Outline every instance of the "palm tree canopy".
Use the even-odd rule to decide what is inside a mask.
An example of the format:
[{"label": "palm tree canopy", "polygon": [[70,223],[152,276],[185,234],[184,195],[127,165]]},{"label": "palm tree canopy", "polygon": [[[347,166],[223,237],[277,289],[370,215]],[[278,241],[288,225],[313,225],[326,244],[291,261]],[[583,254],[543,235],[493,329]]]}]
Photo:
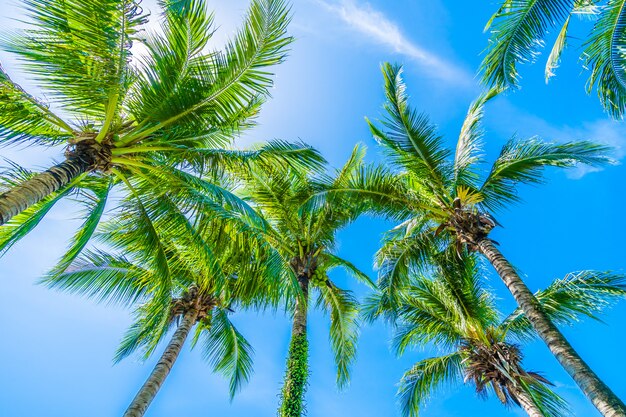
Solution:
[{"label": "palm tree canopy", "polygon": [[[446,255],[440,255],[430,272],[412,274],[409,282],[401,289],[400,301],[393,311],[389,311],[381,292],[367,298],[364,314],[371,320],[383,315],[391,317],[394,325],[393,348],[399,355],[404,354],[407,348],[437,346],[440,355],[419,361],[405,373],[400,383],[398,394],[404,416],[416,416],[422,404],[442,385],[471,381],[481,397],[492,391],[504,404],[517,403],[516,392],[523,389],[546,416],[560,416],[566,404],[546,385],[550,383],[538,373],[525,370],[521,363],[524,356],[516,343],[527,341],[536,335],[519,309],[503,318],[483,280],[484,272],[474,254],[459,257],[453,250]],[[622,275],[605,272],[583,271],[554,281],[547,289],[538,291],[536,297],[552,319],[561,324],[574,324],[584,317],[595,317],[605,308],[626,295],[626,285]]]},{"label": "palm tree canopy", "polygon": [[[395,185],[386,189],[387,197],[370,203],[383,206],[403,221],[388,234],[382,247],[376,255],[376,263],[381,279],[378,284],[383,291],[401,287],[403,280],[408,279],[409,271],[422,268],[430,253],[436,253],[451,242],[456,243],[458,251],[466,245],[471,251],[477,239],[486,236],[497,223],[493,216],[504,208],[519,201],[518,188],[520,184],[534,184],[543,182],[544,169],[549,166],[567,168],[582,164],[601,166],[611,162],[607,155],[610,148],[589,141],[555,143],[543,141],[536,137],[525,139],[514,137],[505,144],[496,159],[485,168],[482,139],[483,135],[481,124],[484,105],[500,92],[496,88],[483,94],[470,106],[454,151],[444,147],[443,139],[425,115],[418,113],[410,107],[400,67],[384,64],[383,71],[387,100],[385,104],[386,116],[377,124],[370,122],[371,131],[386,153],[393,172],[385,174],[397,177]],[[371,190],[360,193],[366,198]],[[393,302],[393,295],[389,293],[388,302]]]},{"label": "palm tree canopy", "polygon": [[[135,321],[124,337],[115,356],[116,362],[139,349],[143,349],[145,358],[151,355],[171,327],[192,304],[200,310],[192,345],[201,342],[205,359],[211,363],[214,369],[229,378],[231,396],[248,380],[252,371],[252,348],[230,320],[229,315],[236,309],[257,308],[275,304],[280,296],[276,274],[278,257],[272,255],[273,250],[253,228],[247,229],[245,222],[229,217],[230,212],[224,211],[224,217],[216,217],[213,210],[206,212],[202,204],[184,213],[174,205],[128,197],[124,202],[124,214],[102,224],[95,237],[110,250],[86,250],[62,273],[50,274],[43,282],[54,289],[85,295],[100,301],[111,302],[134,307]],[[224,181],[213,180],[225,186]]]},{"label": "palm tree canopy", "polygon": [[[288,8],[283,0],[253,0],[242,27],[222,51],[213,51],[209,44],[214,24],[203,0],[161,1],[160,31],[147,34],[143,26],[147,20],[137,2],[129,0],[100,0],[91,2],[50,0],[41,1],[23,0],[32,24],[31,28],[4,40],[4,48],[18,55],[29,72],[51,99],[51,106],[36,99],[10,80],[5,71],[0,71],[0,145],[18,144],[52,146],[67,145],[66,155],[81,155],[92,162],[90,170],[16,216],[0,229],[0,252],[4,252],[38,224],[49,210],[63,197],[72,196],[85,205],[85,220],[58,269],[67,267],[88,241],[102,216],[111,193],[133,194],[131,181],[153,182],[156,190],[164,191],[166,186],[187,195],[202,191],[206,197],[219,201],[230,193],[217,185],[197,178],[207,171],[223,165],[245,165],[248,161],[274,159],[298,161],[320,160],[317,153],[305,146],[276,141],[251,151],[237,151],[225,149],[239,132],[251,126],[261,104],[269,95],[272,80],[269,68],[283,61],[291,39],[286,32],[289,19]],[[0,192],[8,191],[37,175],[17,166],[11,166],[1,174]],[[145,54],[133,57],[131,47],[139,44],[144,46]],[[52,108],[62,110],[57,115]]]},{"label": "palm tree canopy", "polygon": [[284,285],[284,295],[288,310],[292,311],[301,292],[296,279],[306,274],[311,286],[317,291],[317,306],[330,313],[330,338],[338,368],[337,380],[340,387],[348,382],[349,366],[356,353],[355,345],[358,334],[357,313],[357,302],[351,292],[340,288],[331,281],[329,274],[332,269],[342,268],[356,279],[370,286],[374,285],[370,278],[350,262],[335,254],[336,233],[358,217],[364,210],[363,205],[353,204],[349,194],[329,194],[328,189],[339,188],[359,177],[363,169],[364,147],[357,145],[347,163],[332,175],[323,171],[322,167],[298,167],[272,164],[250,170],[249,175],[245,176],[243,195],[262,215],[268,224],[264,234],[283,260],[284,271],[281,275]]},{"label": "palm tree canopy", "polygon": [[488,85],[502,87],[518,87],[520,82],[518,64],[534,63],[537,59],[548,35],[554,28],[558,34],[546,62],[546,82],[554,75],[559,63],[562,51],[572,40],[568,33],[572,18],[580,16],[590,17],[595,20],[593,27],[582,44],[583,50],[581,57],[584,67],[590,71],[586,89],[589,93],[595,88],[602,104],[607,112],[617,118],[621,118],[626,110],[626,62],[623,55],[623,49],[626,44],[626,2],[622,0],[505,0],[487,24],[485,30],[490,30],[491,36],[485,57],[481,67],[483,82]]}]

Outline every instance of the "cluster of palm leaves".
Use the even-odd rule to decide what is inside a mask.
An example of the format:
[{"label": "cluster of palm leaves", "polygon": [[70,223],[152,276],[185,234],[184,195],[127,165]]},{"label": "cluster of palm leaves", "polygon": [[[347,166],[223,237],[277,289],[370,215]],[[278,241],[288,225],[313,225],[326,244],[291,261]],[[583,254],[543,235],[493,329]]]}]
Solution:
[{"label": "cluster of palm leaves", "polygon": [[485,30],[489,30],[491,34],[490,44],[482,64],[483,81],[487,84],[502,87],[518,87],[520,80],[518,64],[535,62],[551,31],[555,30],[554,42],[546,60],[545,71],[546,82],[555,75],[555,70],[559,66],[564,48],[580,40],[568,34],[573,20],[591,20],[593,24],[586,39],[582,43],[581,63],[589,72],[586,88],[588,93],[595,89],[603,106],[608,113],[617,118],[622,118],[626,109],[626,67],[625,63],[626,33],[626,2],[622,0],[505,0],[486,25]]},{"label": "cluster of palm leaves", "polygon": [[[163,0],[160,33],[145,33],[146,16],[136,1],[128,0],[23,0],[33,26],[5,42],[6,49],[17,54],[52,101],[46,104],[23,90],[0,68],[0,145],[21,144],[65,148],[64,161],[39,174],[9,162],[0,179],[0,254],[33,230],[60,199],[69,198],[84,206],[84,221],[63,256],[42,281],[49,287],[132,308],[135,319],[115,355],[116,361],[138,351],[148,358],[173,331],[156,366],[123,415],[143,416],[191,335],[191,344],[201,344],[206,361],[229,379],[231,398],[252,375],[252,348],[230,319],[239,311],[285,310],[293,322],[279,412],[280,417],[301,417],[305,412],[305,395],[309,377],[307,319],[312,306],[324,310],[330,318],[330,340],[337,368],[337,385],[346,386],[355,356],[360,320],[385,319],[394,329],[393,347],[401,355],[408,347],[437,345],[440,355],[416,363],[401,379],[398,396],[404,416],[415,416],[437,387],[445,383],[472,383],[481,397],[493,393],[503,404],[520,406],[531,416],[559,416],[567,412],[567,404],[555,393],[549,379],[523,365],[523,343],[540,337],[604,416],[626,416],[626,407],[586,364],[556,327],[595,316],[626,294],[626,281],[619,273],[586,271],[574,273],[533,294],[490,237],[498,211],[519,200],[518,185],[542,182],[545,167],[599,166],[610,163],[608,148],[591,142],[548,143],[536,138],[510,140],[486,170],[483,152],[481,121],[485,104],[515,78],[515,65],[486,73],[498,86],[483,94],[470,106],[454,152],[448,149],[427,117],[410,108],[400,66],[383,65],[386,97],[385,117],[369,127],[387,155],[387,165],[365,163],[365,147],[357,145],[343,167],[333,170],[316,150],[305,144],[275,141],[244,151],[231,147],[235,137],[251,126],[272,85],[271,68],[284,60],[291,39],[287,33],[290,12],[283,0],[253,0],[242,28],[221,52],[212,49],[213,20],[202,0]],[[380,216],[399,223],[385,235],[375,260],[379,275],[376,283],[337,252],[337,233],[364,214]],[[485,281],[486,261],[492,265],[520,307],[506,316],[501,314]],[[339,267],[373,291],[362,305],[350,291],[334,283],[330,272]],[[524,2],[507,2],[496,17],[518,13]],[[146,54],[132,56],[133,43],[145,46]],[[529,46],[516,37],[514,50]],[[541,28],[532,25],[532,36],[542,35]],[[491,63],[500,52],[493,50],[487,58]],[[574,2],[575,11],[591,5]]]}]

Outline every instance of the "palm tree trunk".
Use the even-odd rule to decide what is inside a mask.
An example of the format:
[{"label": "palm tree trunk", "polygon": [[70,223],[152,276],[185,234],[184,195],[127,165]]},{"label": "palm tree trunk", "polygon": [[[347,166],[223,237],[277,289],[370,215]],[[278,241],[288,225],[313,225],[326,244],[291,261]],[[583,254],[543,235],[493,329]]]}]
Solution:
[{"label": "palm tree trunk", "polygon": [[520,406],[525,410],[529,417],[545,417],[545,416],[532,400],[529,394],[522,390],[518,390],[520,391],[515,392],[515,398],[519,401]]},{"label": "palm tree trunk", "polygon": [[4,224],[14,216],[56,191],[70,183],[77,176],[90,170],[92,162],[81,156],[76,155],[70,157],[63,162],[47,170],[3,193],[0,196],[0,225]]},{"label": "palm tree trunk", "polygon": [[626,417],[626,406],[594,372],[583,360],[545,313],[532,293],[519,276],[513,267],[499,251],[491,240],[484,238],[477,243],[478,249],[491,263],[513,296],[527,318],[540,337],[546,344],[556,358],[602,415],[608,417]]},{"label": "palm tree trunk", "polygon": [[123,417],[140,417],[144,415],[148,407],[153,400],[169,373],[177,358],[188,335],[196,322],[198,314],[198,310],[193,310],[186,313],[164,352],[160,359],[147,380],[137,394],[126,411]]},{"label": "palm tree trunk", "polygon": [[299,276],[298,281],[302,292],[302,296],[296,300],[296,304],[293,319],[292,331],[287,363],[287,369],[281,396],[281,403],[279,409],[279,417],[301,417],[304,413],[304,398],[309,373],[308,366],[307,314],[308,312],[308,296],[309,280],[307,276]]}]

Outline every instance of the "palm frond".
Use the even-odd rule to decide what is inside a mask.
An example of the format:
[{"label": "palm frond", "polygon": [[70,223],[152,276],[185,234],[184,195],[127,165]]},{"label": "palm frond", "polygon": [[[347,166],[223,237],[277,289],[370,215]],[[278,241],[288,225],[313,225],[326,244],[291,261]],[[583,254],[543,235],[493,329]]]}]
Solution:
[{"label": "palm frond", "polygon": [[490,25],[491,37],[487,53],[481,65],[482,81],[489,86],[506,87],[518,87],[520,75],[517,68],[519,64],[534,62],[539,54],[538,48],[543,45],[543,40],[550,29],[556,26],[560,26],[574,8],[574,0],[507,0],[493,18]]},{"label": "palm frond", "polygon": [[87,198],[85,202],[85,220],[72,240],[71,245],[50,273],[54,275],[62,273],[67,269],[89,242],[102,218],[109,195],[114,182],[110,179],[106,179],[100,183],[94,184],[97,186],[92,189],[94,195],[93,198]]},{"label": "palm frond", "polygon": [[325,284],[321,284],[318,288],[320,292],[322,302],[326,310],[329,311],[331,320],[330,329],[330,339],[334,354],[337,367],[337,383],[340,388],[345,387],[349,381],[349,369],[356,356],[356,344],[359,332],[359,327],[357,319],[358,315],[358,303],[350,291],[344,290],[337,287],[327,280]]},{"label": "palm frond", "polygon": [[359,281],[370,287],[371,289],[375,289],[376,285],[371,279],[368,275],[363,272],[353,264],[345,259],[331,253],[325,252],[322,256],[324,265],[327,270],[339,267],[343,268],[347,272]]},{"label": "palm frond", "polygon": [[[286,48],[292,39],[286,35],[286,29],[290,19],[287,7],[283,0],[253,0],[242,29],[236,34],[235,39],[228,43],[224,54],[215,53],[197,58],[197,62],[193,64],[193,74],[176,96],[176,102],[165,107],[157,106],[161,113],[144,113],[140,124],[121,141],[126,144],[147,137],[160,130],[188,126],[194,127],[198,131],[204,131],[209,120],[209,125],[214,126],[233,119],[233,115],[239,114],[244,110],[247,115],[256,112],[261,101],[268,96],[272,81],[268,68],[282,62],[286,54]],[[191,128],[184,128],[184,132],[190,132]]]},{"label": "palm frond", "polygon": [[[563,325],[570,325],[579,321],[585,317],[599,320],[598,315],[603,312],[613,304],[626,296],[626,279],[623,275],[611,272],[583,271],[569,274],[564,278],[555,280],[548,288],[536,292],[535,297],[551,320],[556,324]],[[501,326],[516,337],[526,339],[535,337],[535,333],[530,323],[518,308],[504,320]]]},{"label": "palm frond", "polygon": [[99,116],[104,124],[110,121],[129,82],[129,71],[130,47],[140,26],[146,21],[137,3],[131,0],[100,0],[89,2],[74,0],[24,0],[23,4],[33,25],[21,35],[8,40],[5,49],[16,54],[26,62],[26,67],[64,108],[85,114]]},{"label": "palm frond", "polygon": [[556,74],[554,72],[559,65],[560,60],[562,52],[566,45],[568,28],[569,28],[570,16],[568,16],[563,25],[559,33],[547,60],[545,70],[545,79],[547,84],[550,78]]},{"label": "palm frond", "polygon": [[591,142],[585,141],[558,143],[545,142],[535,138],[520,140],[513,138],[503,148],[480,190],[483,197],[481,204],[491,210],[501,208],[508,203],[518,202],[517,185],[521,183],[533,184],[543,182],[543,169],[550,166],[567,168],[582,164],[593,166],[601,166],[611,162],[607,155],[610,149],[606,146]]},{"label": "palm frond", "polygon": [[471,104],[462,126],[456,149],[454,164],[454,173],[456,186],[472,186],[479,175],[475,170],[477,164],[481,162],[482,157],[481,153],[482,149],[481,141],[483,134],[481,125],[483,117],[485,104],[503,91],[497,87],[484,92]]},{"label": "palm frond", "polygon": [[403,376],[400,382],[398,392],[398,396],[402,414],[403,417],[418,417],[420,406],[432,395],[435,389],[446,383],[451,383],[462,377],[461,365],[462,359],[461,355],[457,353],[430,358],[421,361],[417,363],[408,371]]},{"label": "palm frond", "polygon": [[586,66],[592,71],[587,84],[588,93],[595,87],[601,102],[607,112],[616,117],[622,117],[626,108],[626,67],[625,63],[626,51],[626,2],[619,0],[610,0],[603,9],[591,32],[589,38],[585,41],[583,57]]},{"label": "palm frond", "polygon": [[221,373],[230,379],[229,384],[230,396],[233,397],[246,381],[248,381],[252,373],[252,359],[253,349],[243,336],[234,326],[228,318],[227,313],[221,309],[217,309],[213,311],[210,328],[204,338],[204,346],[203,346],[205,358],[210,361],[216,371]]},{"label": "palm frond", "polygon": [[0,145],[6,145],[18,143],[53,145],[67,140],[72,135],[72,128],[50,110],[48,106],[29,94],[11,80],[0,64]]},{"label": "palm frond", "polygon": [[409,105],[401,67],[385,63],[382,69],[385,81],[385,89],[387,100],[385,105],[386,117],[381,122],[386,130],[381,130],[372,123],[368,121],[372,134],[386,149],[392,162],[401,167],[412,172],[419,178],[434,192],[443,192],[448,181],[449,169],[448,157],[450,151],[442,147],[442,138],[438,135],[435,127],[431,124],[426,115],[416,113]]},{"label": "palm frond", "polygon": [[134,312],[135,320],[123,337],[114,355],[114,362],[116,363],[135,352],[138,348],[143,350],[143,358],[146,359],[151,355],[170,328],[173,323],[170,316],[170,308],[172,300],[170,294],[160,291],[156,295],[151,297],[146,303],[142,305]]},{"label": "palm frond", "polygon": [[[529,382],[521,381],[522,389],[524,389],[533,403],[541,412],[546,417],[559,417],[572,415],[569,405],[565,400],[544,383],[534,380]],[[528,372],[532,376],[537,374],[530,372]]]},{"label": "palm frond", "polygon": [[125,305],[131,305],[147,295],[153,288],[153,277],[150,272],[135,264],[125,257],[112,255],[99,251],[86,251],[72,263],[71,267],[53,274],[49,274],[40,282],[50,288],[62,291],[86,296],[100,302]]}]

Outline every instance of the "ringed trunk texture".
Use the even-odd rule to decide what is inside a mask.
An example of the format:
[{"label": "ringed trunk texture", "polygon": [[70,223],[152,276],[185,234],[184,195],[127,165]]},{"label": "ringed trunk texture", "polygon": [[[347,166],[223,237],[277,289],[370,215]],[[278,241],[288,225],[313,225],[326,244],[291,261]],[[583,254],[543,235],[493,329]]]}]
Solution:
[{"label": "ringed trunk texture", "polygon": [[45,171],[9,190],[0,195],[0,225],[3,225],[13,217],[66,185],[77,176],[90,170],[93,162],[79,156],[73,156]]},{"label": "ringed trunk texture", "polygon": [[304,413],[304,398],[309,374],[308,365],[307,315],[308,309],[308,296],[309,280],[307,276],[300,276],[298,280],[302,293],[302,297],[296,301],[291,338],[288,355],[286,373],[281,395],[281,402],[279,410],[279,417],[301,417]]},{"label": "ringed trunk texture", "polygon": [[137,394],[124,414],[123,417],[140,417],[144,415],[148,407],[155,397],[172,368],[190,331],[196,322],[198,314],[197,310],[192,310],[183,316],[183,320],[177,329],[160,359],[147,380]]},{"label": "ringed trunk texture", "polygon": [[521,407],[525,410],[529,417],[545,417],[541,411],[535,404],[532,400],[529,394],[522,390],[515,393],[516,397],[519,402]]},{"label": "ringed trunk texture", "polygon": [[511,293],[533,327],[559,362],[574,380],[583,392],[603,416],[610,417],[626,417],[626,406],[612,391],[592,370],[578,354],[545,313],[532,293],[511,265],[495,246],[491,240],[484,238],[477,243],[478,249],[491,263]]}]

